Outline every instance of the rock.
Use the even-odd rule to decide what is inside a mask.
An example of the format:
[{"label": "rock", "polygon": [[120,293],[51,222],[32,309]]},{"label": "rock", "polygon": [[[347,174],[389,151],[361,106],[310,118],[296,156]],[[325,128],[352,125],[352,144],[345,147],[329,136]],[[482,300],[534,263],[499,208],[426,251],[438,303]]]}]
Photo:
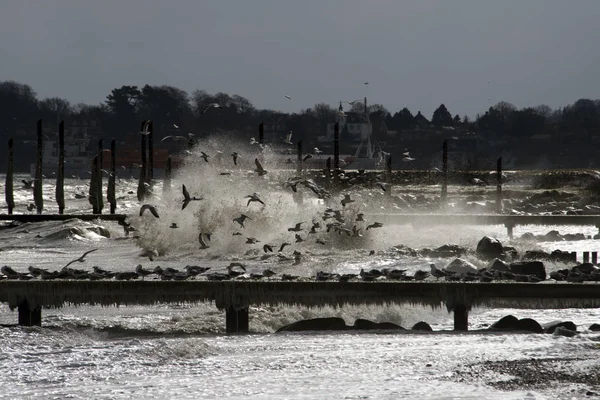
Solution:
[{"label": "rock", "polygon": [[104,237],[109,238],[111,237],[110,232],[109,230],[104,227],[100,226],[93,226],[91,227],[87,227],[86,229],[99,235]]},{"label": "rock", "polygon": [[510,271],[510,268],[508,264],[501,260],[497,258],[496,258],[491,261],[490,261],[486,267],[486,269],[491,270],[502,271],[506,272]]},{"label": "rock", "polygon": [[555,250],[551,253],[550,257],[552,261],[566,263],[575,261],[575,259],[571,253],[567,251]]},{"label": "rock", "polygon": [[541,325],[546,333],[553,333],[556,328],[559,327],[563,327],[572,331],[577,331],[577,326],[571,321],[554,321],[547,323]]},{"label": "rock", "polygon": [[516,329],[522,331],[527,331],[535,333],[542,333],[545,331],[542,327],[538,322],[533,319],[529,318],[524,318],[519,320],[517,324]]},{"label": "rock", "polygon": [[567,241],[573,241],[586,240],[586,236],[582,233],[577,233],[575,234],[567,234],[563,235],[563,239]]},{"label": "rock", "polygon": [[594,266],[594,264],[587,262],[586,263],[582,263],[571,268],[571,270],[587,274],[589,274],[593,272],[598,270],[598,268]]},{"label": "rock", "polygon": [[276,332],[283,332],[306,331],[336,331],[347,330],[348,326],[344,323],[346,322],[341,318],[332,317],[330,318],[318,318],[305,320],[301,320],[288,325],[286,325],[278,329]]},{"label": "rock", "polygon": [[522,260],[550,260],[551,256],[550,254],[545,252],[546,251],[538,250],[527,250],[523,256]]},{"label": "rock", "polygon": [[565,240],[563,238],[558,231],[554,230],[553,230],[540,237],[540,240],[545,241],[561,241]]},{"label": "rock", "polygon": [[536,241],[536,237],[533,233],[527,232],[526,232],[518,239],[521,241]]},{"label": "rock", "polygon": [[469,272],[477,272],[477,267],[471,263],[461,258],[457,258],[451,262],[445,269],[446,271],[461,274]]},{"label": "rock", "polygon": [[546,280],[546,271],[543,262],[539,261],[523,261],[519,262],[515,262],[510,264],[510,272],[515,274],[526,275],[532,275],[542,280]]},{"label": "rock", "polygon": [[578,334],[578,332],[568,329],[567,328],[562,326],[558,326],[553,332],[553,335],[556,336],[573,337]]},{"label": "rock", "polygon": [[591,331],[595,331],[594,332],[600,331],[600,324],[595,323],[589,326],[591,327],[587,328]]},{"label": "rock", "polygon": [[504,251],[501,242],[497,239],[486,236],[484,236],[479,242],[476,249],[477,254],[480,258],[487,259],[500,258]]},{"label": "rock", "polygon": [[503,246],[504,254],[505,259],[510,259],[508,260],[516,259],[518,256],[518,252],[515,247],[509,246]]},{"label": "rock", "polygon": [[489,329],[494,330],[492,329],[503,330],[515,330],[519,320],[515,316],[511,315],[507,315],[491,325]]},{"label": "rock", "polygon": [[455,257],[459,257],[467,253],[467,249],[458,245],[452,244],[445,244],[433,250],[430,250],[430,255],[427,255],[427,257],[435,257],[444,258]]},{"label": "rock", "polygon": [[429,324],[423,321],[421,321],[417,323],[412,327],[412,330],[423,331],[427,331],[432,332],[433,330]]},{"label": "rock", "polygon": [[393,323],[387,322],[378,323],[374,322],[364,319],[357,319],[354,324],[350,329],[359,330],[406,330],[403,327]]}]

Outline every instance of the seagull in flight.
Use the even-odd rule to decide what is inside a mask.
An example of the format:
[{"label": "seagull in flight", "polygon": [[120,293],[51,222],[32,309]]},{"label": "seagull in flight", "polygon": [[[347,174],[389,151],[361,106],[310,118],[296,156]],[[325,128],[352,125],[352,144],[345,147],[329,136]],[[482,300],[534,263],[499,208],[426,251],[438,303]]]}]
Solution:
[{"label": "seagull in flight", "polygon": [[217,103],[209,103],[201,112],[201,114],[205,114],[206,113],[208,109],[213,108],[219,108],[222,106]]},{"label": "seagull in flight", "polygon": [[202,158],[206,161],[204,162],[208,162],[208,159],[209,157],[205,152],[201,151],[201,158]]},{"label": "seagull in flight", "polygon": [[288,144],[289,145],[293,145],[293,143],[291,141],[292,135],[292,131],[290,131],[286,136],[285,141],[284,139],[284,143]]},{"label": "seagull in flight", "polygon": [[255,172],[256,172],[261,176],[265,175],[267,172],[262,166],[258,158],[255,158],[255,162],[256,168]]},{"label": "seagull in flight", "polygon": [[151,122],[150,120],[146,120],[143,122],[142,129],[139,133],[140,134],[146,136],[150,133],[150,130],[149,130]]},{"label": "seagull in flight", "polygon": [[198,237],[200,245],[200,249],[203,250],[208,248],[211,247],[207,245],[204,241],[202,236],[203,236],[202,232],[200,232]]},{"label": "seagull in flight", "polygon": [[78,258],[71,261],[64,266],[63,269],[76,262],[84,262],[85,260],[86,255],[98,250],[99,249],[93,249],[83,253],[83,255]]},{"label": "seagull in flight", "polygon": [[252,220],[252,219],[244,214],[241,214],[240,217],[232,219],[234,220],[232,221],[238,222],[242,228],[245,228],[244,223],[245,220],[247,219]]},{"label": "seagull in flight", "polygon": [[179,129],[179,126],[175,124],[173,124],[173,126],[175,129]]},{"label": "seagull in flight", "polygon": [[190,202],[191,201],[198,201],[203,200],[203,198],[191,197],[185,185],[183,183],[182,188],[182,192],[184,197],[182,206],[182,210],[185,209]]},{"label": "seagull in flight", "polygon": [[168,135],[161,139],[161,143],[162,142],[168,139],[171,139],[175,141],[186,141],[190,139],[180,135]]},{"label": "seagull in flight", "polygon": [[237,165],[237,160],[239,156],[240,155],[236,152],[233,152],[231,155],[233,158],[234,165]]},{"label": "seagull in flight", "polygon": [[291,100],[291,97],[289,95],[285,95],[285,97],[290,100]]},{"label": "seagull in flight", "polygon": [[156,209],[153,205],[148,204],[144,204],[140,209],[140,214],[139,212],[140,217],[144,214],[145,210],[149,210],[154,217],[159,218],[159,215]]},{"label": "seagull in flight", "polygon": [[260,199],[260,195],[259,194],[255,192],[255,193],[246,196],[243,198],[249,198],[247,205],[248,206],[249,206],[251,202],[258,202],[264,205],[266,204]]}]

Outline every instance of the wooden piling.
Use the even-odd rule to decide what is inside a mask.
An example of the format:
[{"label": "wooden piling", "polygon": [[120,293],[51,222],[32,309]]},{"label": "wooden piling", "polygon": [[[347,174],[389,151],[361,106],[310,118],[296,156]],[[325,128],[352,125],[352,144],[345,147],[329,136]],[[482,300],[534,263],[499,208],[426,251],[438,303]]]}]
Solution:
[{"label": "wooden piling", "polygon": [[7,204],[8,210],[8,214],[12,214],[15,206],[14,198],[13,177],[14,169],[13,146],[13,138],[8,139],[8,161],[6,178],[5,183],[5,199]]},{"label": "wooden piling", "polygon": [[262,121],[259,125],[259,144],[264,144],[264,124]]},{"label": "wooden piling", "polygon": [[339,170],[339,122],[335,122],[337,123],[334,126],[334,175],[336,175],[336,177]]},{"label": "wooden piling", "polygon": [[116,140],[113,138],[111,141],[111,158],[110,173],[108,178],[107,195],[107,199],[110,205],[110,214],[115,214],[117,205],[116,198]]},{"label": "wooden piling", "polygon": [[153,122],[149,120],[148,149],[148,154],[147,177],[147,181],[149,185],[151,185],[154,177],[154,165],[153,136]]},{"label": "wooden piling", "polygon": [[302,140],[301,140],[297,142],[297,163],[296,167],[297,176],[301,176],[303,171],[303,154]]},{"label": "wooden piling", "polygon": [[245,308],[237,309],[233,307],[226,308],[226,333],[243,333],[248,332],[249,328],[249,309]]},{"label": "wooden piling", "polygon": [[597,265],[598,263],[598,253],[597,251],[593,251],[592,253],[591,251],[591,260],[592,264]]},{"label": "wooden piling", "polygon": [[172,167],[172,163],[171,156],[168,156],[167,160],[166,161],[164,177],[163,186],[163,194],[169,194],[171,191],[171,185]]},{"label": "wooden piling", "polygon": [[448,145],[447,140],[444,140],[442,150],[442,177],[441,200],[441,206],[445,209],[447,205],[447,196],[448,174]]},{"label": "wooden piling", "polygon": [[392,179],[392,158],[391,154],[387,154],[386,167],[386,183],[388,183],[388,188],[385,193],[387,197],[391,197],[392,193],[391,187]]},{"label": "wooden piling", "polygon": [[18,312],[18,325],[23,326],[41,326],[41,307],[38,307],[31,310],[29,305],[26,300],[17,306]]},{"label": "wooden piling", "polygon": [[58,143],[58,168],[56,180],[56,189],[55,194],[56,200],[58,207],[58,213],[63,215],[65,207],[64,186],[64,180],[65,176],[64,169],[65,157],[64,148],[65,144],[64,131],[64,121],[59,122]]},{"label": "wooden piling", "polygon": [[454,331],[468,331],[468,312],[466,306],[461,304],[457,304],[454,308]]},{"label": "wooden piling", "polygon": [[[141,137],[141,163],[140,174],[137,191],[137,195],[138,201],[142,201],[146,195],[146,180],[147,176],[146,161],[146,135],[142,134]],[[146,125],[146,121],[142,121],[142,132]]]},{"label": "wooden piling", "polygon": [[588,251],[584,251],[583,254],[583,263],[589,263],[590,261],[590,252]]},{"label": "wooden piling", "polygon": [[37,151],[36,166],[34,186],[34,201],[37,213],[37,214],[41,214],[43,209],[43,145],[42,120],[41,119],[37,121]]},{"label": "wooden piling", "polygon": [[501,214],[503,210],[502,203],[502,157],[499,157],[497,161],[497,180],[496,203],[496,213]]},{"label": "wooden piling", "polygon": [[98,189],[98,173],[97,173],[99,161],[99,157],[97,154],[93,159],[90,179],[89,192],[89,201],[92,206],[93,214],[98,214],[100,213]]},{"label": "wooden piling", "polygon": [[104,204],[103,195],[103,153],[103,139],[98,140],[98,161],[95,172],[97,175],[96,183],[98,187],[97,189],[98,203],[98,213],[101,214],[103,209]]}]

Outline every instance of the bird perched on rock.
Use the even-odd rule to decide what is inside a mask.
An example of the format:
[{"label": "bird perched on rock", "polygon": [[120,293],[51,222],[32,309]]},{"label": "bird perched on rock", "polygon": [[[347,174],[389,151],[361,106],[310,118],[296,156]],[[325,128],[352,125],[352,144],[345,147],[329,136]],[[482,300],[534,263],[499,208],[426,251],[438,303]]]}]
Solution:
[{"label": "bird perched on rock", "polygon": [[154,272],[143,268],[141,263],[136,266],[135,273],[143,278],[142,279],[142,280],[147,276],[153,273]]},{"label": "bird perched on rock", "polygon": [[437,279],[446,277],[448,274],[446,271],[440,270],[432,263],[431,265],[430,263],[431,275]]}]

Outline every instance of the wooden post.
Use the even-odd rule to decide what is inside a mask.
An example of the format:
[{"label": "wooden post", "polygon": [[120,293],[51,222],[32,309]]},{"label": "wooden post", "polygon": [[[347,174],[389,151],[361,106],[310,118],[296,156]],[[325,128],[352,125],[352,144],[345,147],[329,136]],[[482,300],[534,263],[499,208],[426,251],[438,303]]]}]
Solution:
[{"label": "wooden post", "polygon": [[583,263],[589,263],[590,259],[590,252],[588,251],[584,251],[583,254]]},{"label": "wooden post", "polygon": [[502,213],[502,157],[499,157],[497,161],[497,181],[496,202],[496,211],[498,214]]},{"label": "wooden post", "polygon": [[507,223],[509,222],[505,223],[505,227],[507,228],[507,234],[511,240],[513,239],[514,235],[513,231],[515,226],[515,224],[513,223]]},{"label": "wooden post", "polygon": [[41,214],[43,209],[43,195],[42,191],[43,185],[43,142],[42,123],[41,119],[37,121],[37,151],[36,168],[34,186],[34,201],[37,212],[37,214]]},{"label": "wooden post", "polygon": [[325,183],[327,188],[329,189],[331,186],[331,157],[328,157],[326,161],[326,167],[324,171],[325,179]]},{"label": "wooden post", "polygon": [[113,138],[111,141],[111,158],[110,173],[108,178],[107,195],[107,199],[110,205],[110,214],[115,214],[117,205],[116,198],[116,140]]},{"label": "wooden post", "polygon": [[578,261],[577,260],[577,252],[574,251],[570,253],[571,257],[571,260],[574,262]]},{"label": "wooden post", "polygon": [[233,333],[248,332],[249,326],[249,312],[248,308],[237,309],[233,307],[229,307],[226,311],[226,333]]},{"label": "wooden post", "polygon": [[457,304],[454,308],[454,331],[468,331],[468,312],[465,306],[461,304]]},{"label": "wooden post", "polygon": [[147,177],[147,182],[152,186],[152,181],[154,177],[154,164],[153,135],[153,122],[149,122],[148,146],[148,154]]},{"label": "wooden post", "polygon": [[[145,187],[147,177],[146,172],[146,135],[141,134],[141,165],[140,174],[137,191],[137,197],[140,202],[145,198],[146,194],[146,185]],[[142,121],[142,130],[146,123],[146,121]]]},{"label": "wooden post", "polygon": [[103,209],[104,204],[103,195],[103,139],[100,139],[98,143],[98,161],[95,173],[97,174],[97,178],[96,182],[98,186],[97,192],[98,200],[98,213],[101,214]]},{"label": "wooden post", "polygon": [[23,326],[41,326],[41,307],[38,307],[32,310],[31,309],[26,299],[25,301],[18,305],[18,325]]},{"label": "wooden post", "polygon": [[259,125],[259,144],[264,144],[264,124],[262,121]]},{"label": "wooden post", "polygon": [[297,169],[296,167],[297,176],[301,176],[301,175],[303,171],[303,154],[302,140],[301,140],[297,142]]},{"label": "wooden post", "polygon": [[92,164],[90,180],[89,191],[89,201],[92,206],[93,210],[93,214],[100,214],[99,204],[98,197],[99,199],[98,192],[98,175],[97,171],[98,171],[99,158],[97,154],[93,159]]},{"label": "wooden post", "polygon": [[14,170],[13,153],[13,138],[8,139],[8,160],[7,173],[5,183],[5,197],[8,208],[8,214],[12,214],[15,206],[13,188],[13,174]]},{"label": "wooden post", "polygon": [[59,122],[59,128],[58,137],[59,141],[58,146],[58,168],[56,180],[56,190],[55,195],[58,206],[58,213],[63,215],[65,207],[64,186],[64,167],[65,157],[64,148],[65,144],[64,131],[64,121]]},{"label": "wooden post", "polygon": [[336,176],[339,171],[339,122],[336,122],[335,126],[334,127],[334,176],[335,174]]},{"label": "wooden post", "polygon": [[446,139],[443,143],[442,154],[442,174],[443,174],[442,178],[441,199],[441,206],[445,209],[447,205],[447,196],[448,174],[448,144]]},{"label": "wooden post", "polygon": [[592,264],[597,265],[598,261],[598,253],[597,251],[593,251],[592,253],[591,251],[591,260]]},{"label": "wooden post", "polygon": [[163,194],[169,194],[171,191],[171,183],[172,165],[171,156],[168,156],[168,157],[166,161],[164,178],[163,185]]},{"label": "wooden post", "polygon": [[388,189],[386,192],[386,196],[391,197],[392,193],[391,187],[392,179],[392,159],[391,154],[387,154],[386,167],[386,183],[388,183]]}]

